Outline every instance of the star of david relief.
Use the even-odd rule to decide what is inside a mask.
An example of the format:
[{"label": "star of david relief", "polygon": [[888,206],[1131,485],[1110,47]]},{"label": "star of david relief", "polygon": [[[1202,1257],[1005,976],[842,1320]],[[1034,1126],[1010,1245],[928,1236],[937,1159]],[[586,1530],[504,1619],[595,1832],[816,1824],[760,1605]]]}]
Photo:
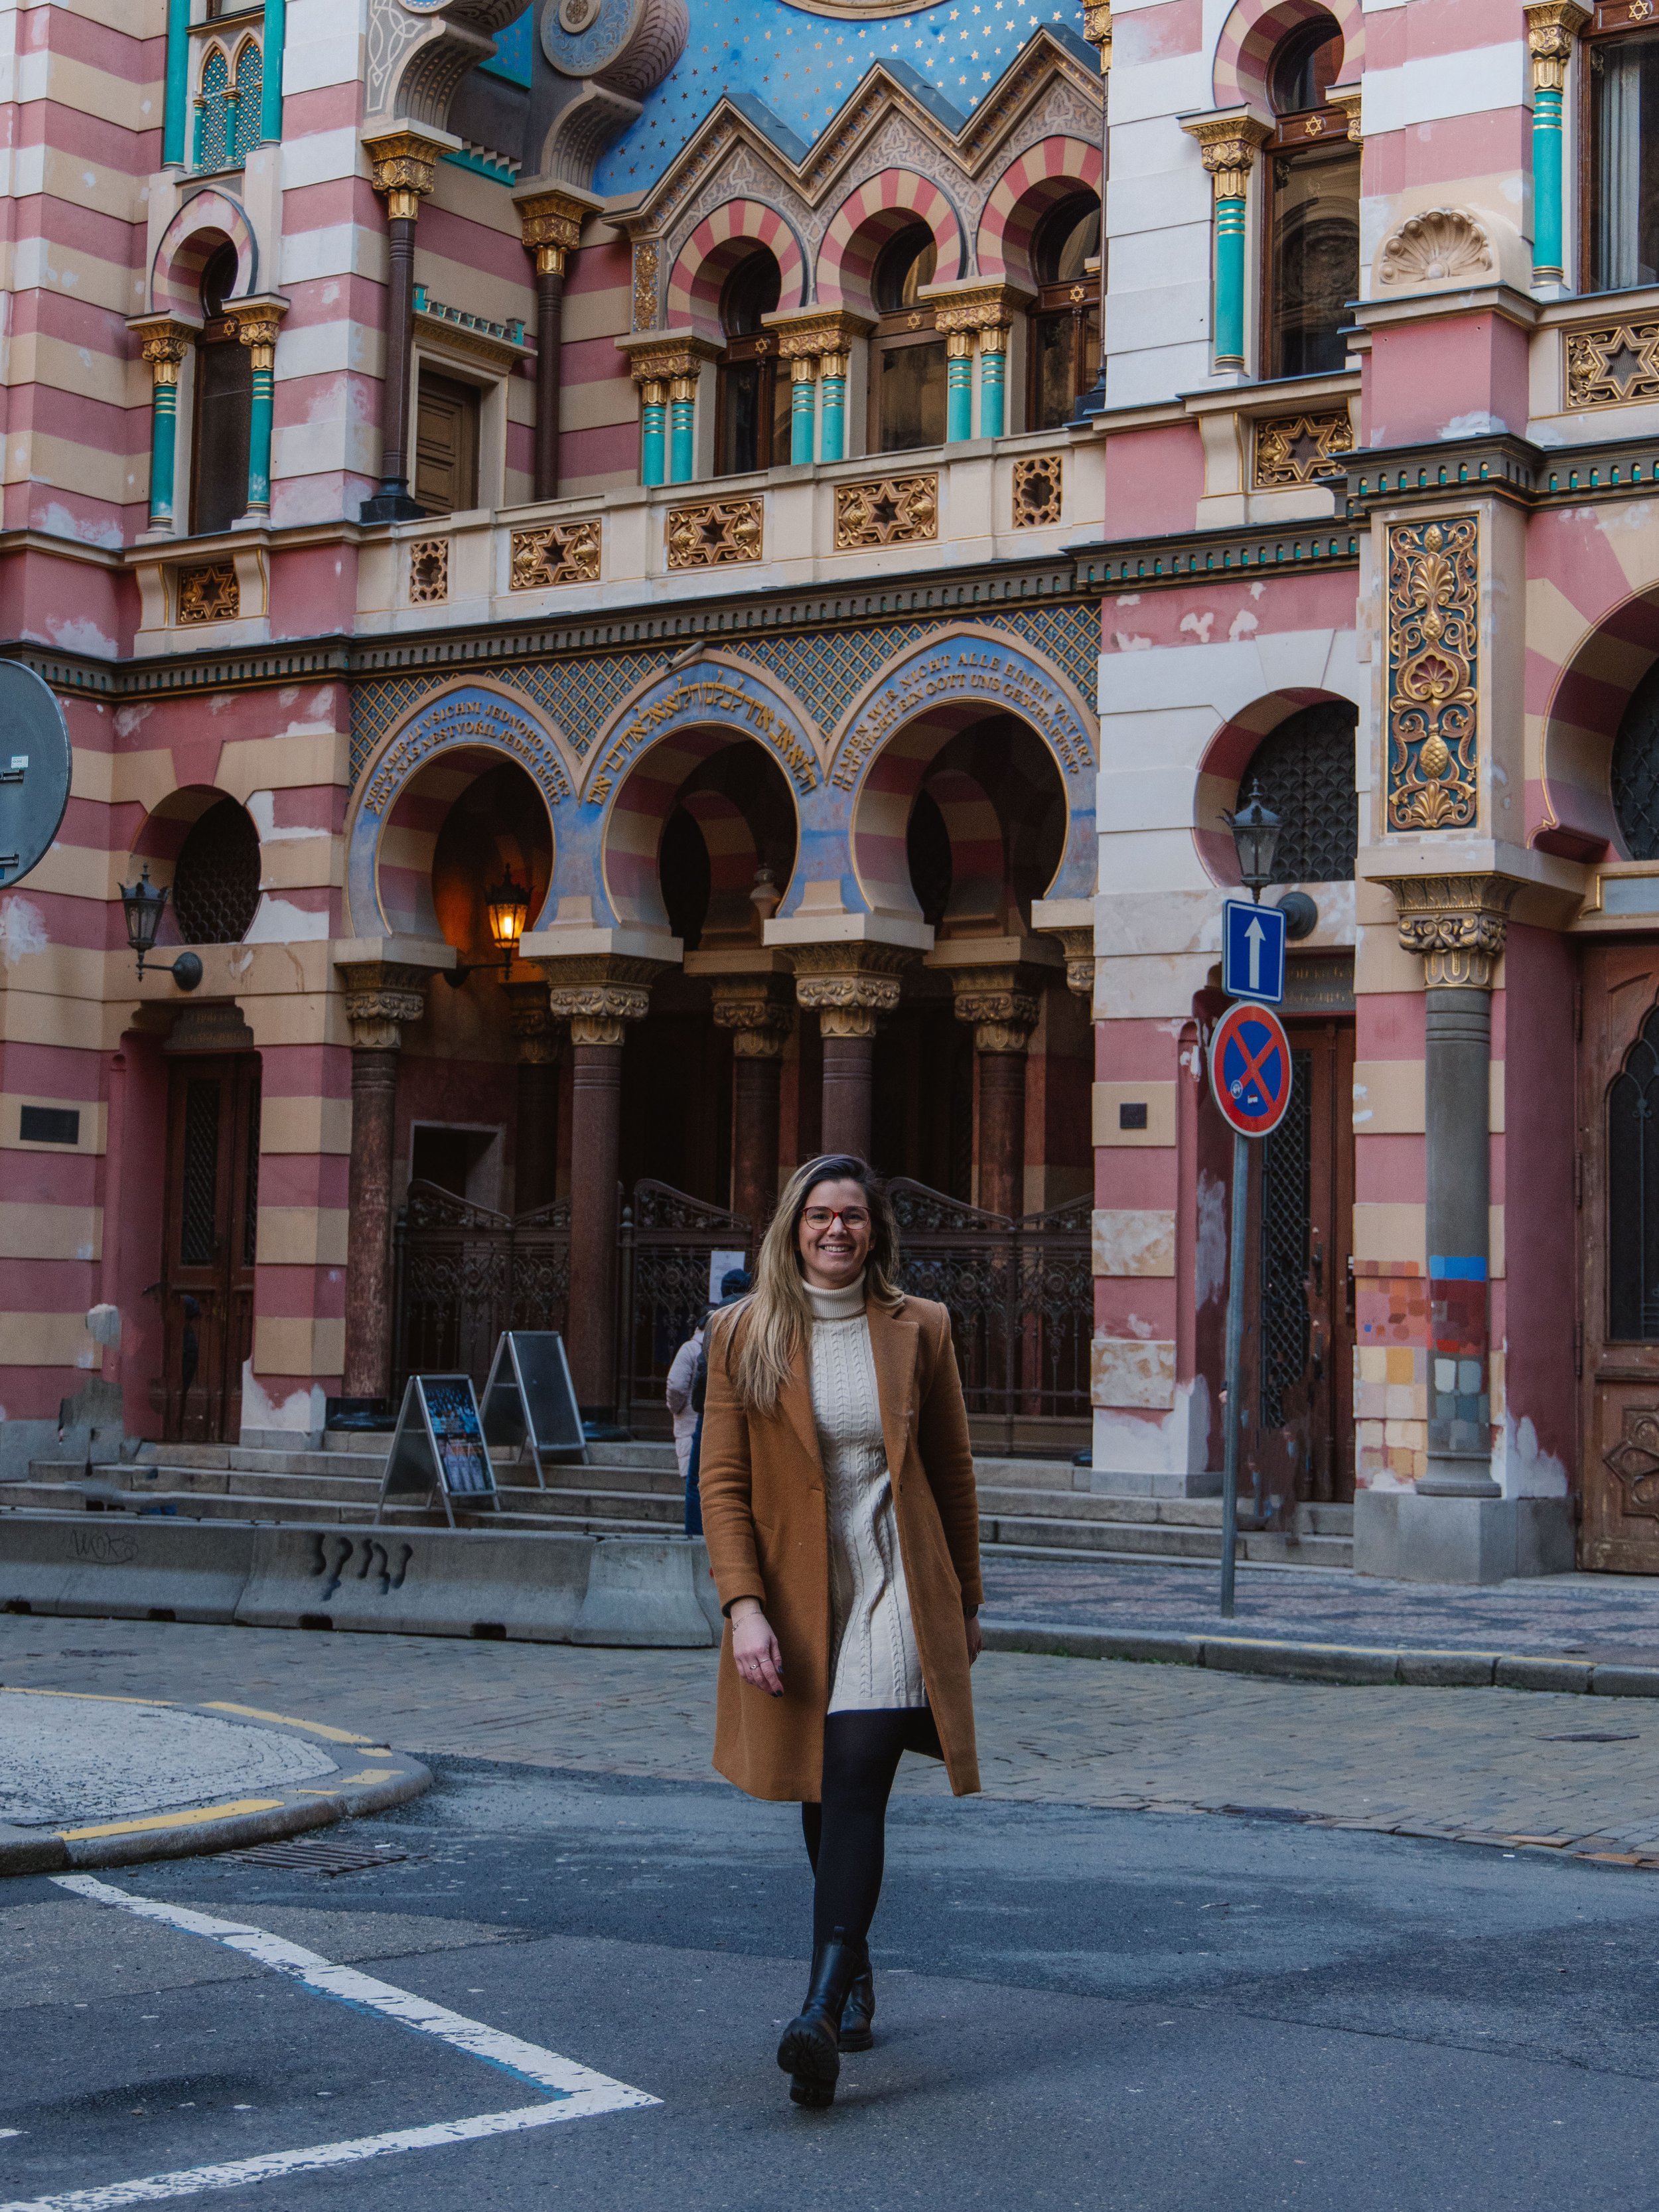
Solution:
[{"label": "star of david relief", "polygon": [[1622,1437],[1603,1455],[1603,1463],[1615,1477],[1622,1492],[1622,1510],[1626,1515],[1659,1519],[1659,1407],[1626,1407],[1622,1413]]},{"label": "star of david relief", "polygon": [[1605,374],[1607,380],[1615,386],[1621,396],[1627,395],[1632,386],[1646,373],[1643,353],[1632,345],[1627,337],[1622,337],[1617,349],[1606,357]]}]

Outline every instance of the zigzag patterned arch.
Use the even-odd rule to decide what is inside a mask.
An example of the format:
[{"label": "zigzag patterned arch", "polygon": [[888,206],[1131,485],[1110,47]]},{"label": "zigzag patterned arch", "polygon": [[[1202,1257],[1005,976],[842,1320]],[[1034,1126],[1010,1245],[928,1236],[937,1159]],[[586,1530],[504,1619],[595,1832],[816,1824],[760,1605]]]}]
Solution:
[{"label": "zigzag patterned arch", "polygon": [[979,275],[987,277],[1010,276],[1030,283],[1030,248],[1036,228],[1049,209],[1082,189],[1100,192],[1103,165],[1100,147],[1065,136],[1045,138],[1012,163],[997,182],[986,204],[978,230],[976,256]]},{"label": "zigzag patterned arch", "polygon": [[151,271],[148,311],[155,313],[172,312],[199,315],[202,275],[213,253],[227,240],[236,247],[239,263],[234,296],[244,296],[255,289],[258,270],[257,242],[251,221],[239,204],[224,192],[210,188],[194,196],[173,218],[159,243]]},{"label": "zigzag patterned arch", "polygon": [[1212,78],[1215,105],[1223,108],[1247,103],[1270,111],[1267,71],[1274,51],[1289,31],[1320,15],[1334,16],[1343,35],[1345,50],[1340,77],[1345,82],[1357,81],[1364,62],[1364,27],[1361,0],[1238,0],[1222,28],[1217,48]]}]

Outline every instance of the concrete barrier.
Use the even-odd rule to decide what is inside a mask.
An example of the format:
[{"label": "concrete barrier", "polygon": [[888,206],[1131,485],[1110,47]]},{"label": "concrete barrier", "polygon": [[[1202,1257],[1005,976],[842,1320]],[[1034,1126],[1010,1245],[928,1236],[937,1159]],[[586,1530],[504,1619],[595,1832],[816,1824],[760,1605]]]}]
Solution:
[{"label": "concrete barrier", "polygon": [[562,1642],[570,1641],[587,1587],[594,1540],[580,1535],[413,1529],[325,1528],[287,1524],[254,1529],[252,1569],[234,1617],[241,1625]]},{"label": "concrete barrier", "polygon": [[585,1597],[569,1640],[580,1644],[692,1648],[710,1646],[719,1638],[701,1593],[706,1584],[712,1596],[705,1547],[701,1540],[599,1539],[594,1544]]},{"label": "concrete barrier", "polygon": [[38,1518],[7,1515],[0,1523],[0,1610],[94,1618],[149,1618],[192,1623],[230,1623],[249,1574],[256,1530],[248,1524],[145,1521],[99,1515],[75,1514]]}]

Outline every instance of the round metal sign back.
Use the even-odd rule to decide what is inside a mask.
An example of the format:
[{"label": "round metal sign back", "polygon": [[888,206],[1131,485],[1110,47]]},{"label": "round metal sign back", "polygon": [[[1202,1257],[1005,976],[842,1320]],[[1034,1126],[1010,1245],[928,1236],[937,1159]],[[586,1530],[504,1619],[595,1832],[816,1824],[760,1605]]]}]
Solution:
[{"label": "round metal sign back", "polygon": [[52,845],[64,817],[70,792],[71,762],[70,741],[60,703],[48,685],[29,669],[14,661],[0,661],[0,890],[11,886],[32,872]]},{"label": "round metal sign back", "polygon": [[1211,1089],[1225,1119],[1236,1132],[1255,1139],[1270,1133],[1284,1117],[1291,1095],[1292,1067],[1289,1042],[1279,1018],[1268,1006],[1241,1002],[1230,1007],[1213,1031],[1210,1050]]}]

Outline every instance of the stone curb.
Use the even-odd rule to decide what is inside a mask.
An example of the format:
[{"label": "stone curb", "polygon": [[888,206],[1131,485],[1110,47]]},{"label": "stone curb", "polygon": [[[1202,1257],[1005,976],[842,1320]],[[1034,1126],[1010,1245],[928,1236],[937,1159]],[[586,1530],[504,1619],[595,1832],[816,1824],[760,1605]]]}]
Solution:
[{"label": "stone curb", "polygon": [[305,1784],[264,1789],[247,1801],[228,1793],[214,1802],[67,1831],[27,1830],[0,1822],[0,1877],[104,1868],[240,1849],[389,1809],[423,1794],[434,1778],[422,1763],[346,1731],[231,1705],[185,1705],[159,1698],[143,1702],[337,1747],[335,1776],[320,1775]]},{"label": "stone curb", "polygon": [[1446,1687],[1495,1686],[1516,1690],[1635,1698],[1659,1698],[1659,1668],[1486,1652],[1358,1647],[1278,1640],[1115,1631],[1006,1621],[983,1625],[983,1646],[987,1650],[1066,1657],[1171,1664],[1282,1679],[1346,1684]]}]

